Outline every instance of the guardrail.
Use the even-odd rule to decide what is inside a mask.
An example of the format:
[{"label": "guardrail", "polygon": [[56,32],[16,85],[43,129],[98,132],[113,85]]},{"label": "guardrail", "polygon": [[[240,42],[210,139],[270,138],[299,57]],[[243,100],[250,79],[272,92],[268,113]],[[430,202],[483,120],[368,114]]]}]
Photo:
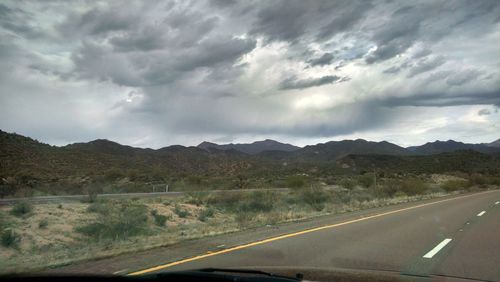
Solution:
[{"label": "guardrail", "polygon": [[[163,197],[179,197],[191,193],[227,193],[244,192],[267,191],[287,192],[290,189],[286,188],[275,188],[271,189],[250,189],[216,190],[207,191],[207,190],[200,191],[180,192],[161,192],[139,193],[131,193],[109,194],[98,194],[97,197],[100,198],[140,198]],[[87,195],[62,195],[60,196],[40,196],[36,197],[16,198],[10,198],[0,199],[0,205],[9,205],[25,201],[33,203],[49,203],[54,202],[75,201],[79,201],[88,199],[90,197]]]}]

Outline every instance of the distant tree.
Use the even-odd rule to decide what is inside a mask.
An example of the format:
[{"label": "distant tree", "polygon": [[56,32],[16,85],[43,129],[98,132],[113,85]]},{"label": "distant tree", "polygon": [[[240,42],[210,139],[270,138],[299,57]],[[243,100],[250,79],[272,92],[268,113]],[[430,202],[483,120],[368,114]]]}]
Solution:
[{"label": "distant tree", "polygon": [[102,193],[102,188],[103,184],[101,183],[102,182],[97,180],[86,184],[84,189],[88,197],[88,201],[91,203],[95,202],[99,193]]}]

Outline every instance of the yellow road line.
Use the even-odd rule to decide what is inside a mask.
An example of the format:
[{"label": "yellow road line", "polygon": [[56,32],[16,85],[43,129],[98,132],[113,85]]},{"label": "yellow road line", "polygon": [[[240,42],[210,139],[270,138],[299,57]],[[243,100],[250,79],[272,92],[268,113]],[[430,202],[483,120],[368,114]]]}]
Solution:
[{"label": "yellow road line", "polygon": [[434,202],[422,204],[387,212],[352,220],[334,224],[322,226],[301,231],[278,236],[246,244],[233,247],[219,251],[208,253],[177,261],[142,270],[127,274],[131,276],[139,275],[156,271],[181,264],[214,256],[227,253],[246,248],[288,238],[305,234],[322,230],[341,226],[353,223],[388,215],[422,207],[458,199],[474,196],[485,193],[494,192],[495,190],[479,193],[451,198]]}]

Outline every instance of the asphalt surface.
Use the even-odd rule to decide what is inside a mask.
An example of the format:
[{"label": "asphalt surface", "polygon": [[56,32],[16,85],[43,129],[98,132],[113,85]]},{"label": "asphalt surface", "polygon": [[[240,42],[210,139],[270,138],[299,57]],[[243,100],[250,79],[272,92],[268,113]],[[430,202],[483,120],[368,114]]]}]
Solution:
[{"label": "asphalt surface", "polygon": [[416,276],[439,275],[500,282],[500,189],[470,195],[412,203],[322,218],[308,222],[291,224],[275,229],[259,229],[240,234],[231,235],[188,242],[171,247],[67,267],[52,271],[82,271],[97,272],[105,270],[117,274],[152,273],[156,271],[169,271],[215,267],[228,268],[261,267],[311,267],[393,271]]}]

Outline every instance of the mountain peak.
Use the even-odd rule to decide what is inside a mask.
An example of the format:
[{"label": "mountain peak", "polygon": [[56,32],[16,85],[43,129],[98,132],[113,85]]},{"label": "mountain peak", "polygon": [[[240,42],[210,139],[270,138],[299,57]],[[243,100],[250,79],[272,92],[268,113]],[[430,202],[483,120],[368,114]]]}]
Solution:
[{"label": "mountain peak", "polygon": [[282,143],[271,139],[264,139],[266,140],[256,141],[252,143],[241,143],[235,144],[231,143],[227,144],[218,144],[210,142],[205,141],[199,144],[197,147],[206,150],[214,149],[223,150],[231,150],[231,149],[248,154],[256,154],[260,153],[264,151],[293,151],[299,149],[299,147],[289,144]]}]

